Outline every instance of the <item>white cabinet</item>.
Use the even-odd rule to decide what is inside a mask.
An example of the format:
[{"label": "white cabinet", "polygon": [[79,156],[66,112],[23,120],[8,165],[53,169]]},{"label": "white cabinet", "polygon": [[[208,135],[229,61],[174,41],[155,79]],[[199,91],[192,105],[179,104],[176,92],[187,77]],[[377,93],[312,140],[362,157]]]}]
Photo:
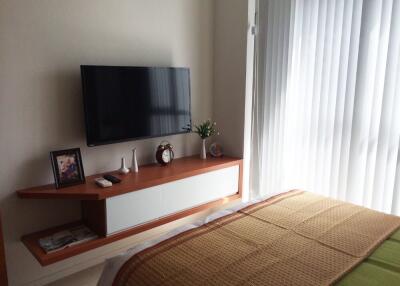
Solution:
[{"label": "white cabinet", "polygon": [[133,192],[128,193],[106,199],[106,219],[107,235],[122,231],[141,224],[187,209],[238,193],[239,183],[239,165],[229,167],[178,180]]}]

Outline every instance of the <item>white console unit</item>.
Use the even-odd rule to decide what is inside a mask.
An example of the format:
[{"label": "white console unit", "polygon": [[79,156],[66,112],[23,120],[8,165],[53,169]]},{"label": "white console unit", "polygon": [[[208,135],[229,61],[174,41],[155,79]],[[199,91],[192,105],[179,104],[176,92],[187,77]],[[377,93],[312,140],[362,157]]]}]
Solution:
[{"label": "white console unit", "polygon": [[[222,205],[241,198],[242,182],[242,159],[238,158],[226,157],[202,159],[197,155],[177,159],[167,166],[156,164],[143,165],[139,167],[139,172],[134,172],[124,175],[120,175],[116,172],[110,173],[121,177],[121,182],[108,188],[102,188],[96,185],[96,179],[104,174],[96,174],[86,177],[86,184],[76,185],[61,189],[56,189],[54,185],[39,186],[16,191],[21,199],[69,199],[82,201],[82,216],[81,220],[58,226],[23,236],[21,240],[42,265],[48,265],[87,251],[119,240],[127,237],[210,208]],[[45,253],[39,243],[40,239],[82,224],[84,224],[97,234],[98,238],[51,253]]]},{"label": "white console unit", "polygon": [[232,195],[238,192],[239,173],[239,165],[234,166],[198,175],[175,181],[106,199],[106,205],[107,235],[122,231],[135,226],[187,209],[222,198]]}]

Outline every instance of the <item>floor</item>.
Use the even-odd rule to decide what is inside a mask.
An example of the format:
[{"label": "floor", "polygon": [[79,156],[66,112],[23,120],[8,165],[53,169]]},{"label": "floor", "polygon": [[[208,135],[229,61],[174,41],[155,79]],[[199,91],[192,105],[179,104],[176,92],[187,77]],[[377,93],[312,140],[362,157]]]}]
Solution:
[{"label": "floor", "polygon": [[49,284],[47,285],[50,286],[96,286],[99,279],[104,266],[104,264],[99,264],[99,265],[86,269],[82,271],[69,276],[62,279]]}]

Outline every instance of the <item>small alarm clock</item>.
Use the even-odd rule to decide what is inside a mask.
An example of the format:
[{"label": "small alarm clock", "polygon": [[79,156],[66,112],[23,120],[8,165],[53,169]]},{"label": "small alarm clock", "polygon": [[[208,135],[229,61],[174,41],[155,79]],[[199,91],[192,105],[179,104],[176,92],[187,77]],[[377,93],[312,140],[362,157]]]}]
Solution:
[{"label": "small alarm clock", "polygon": [[162,141],[158,147],[157,148],[156,155],[156,159],[159,164],[163,165],[167,165],[172,162],[172,161],[174,158],[174,154],[172,145],[167,141]]},{"label": "small alarm clock", "polygon": [[217,143],[212,143],[209,148],[209,151],[212,157],[222,157],[223,155],[223,149],[221,145]]}]

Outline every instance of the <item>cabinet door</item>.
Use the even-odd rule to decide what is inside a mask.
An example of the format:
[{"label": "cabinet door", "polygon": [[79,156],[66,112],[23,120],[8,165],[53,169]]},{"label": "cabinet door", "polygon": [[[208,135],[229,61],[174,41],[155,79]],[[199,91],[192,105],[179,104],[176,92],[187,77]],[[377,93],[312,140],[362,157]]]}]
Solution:
[{"label": "cabinet door", "polygon": [[145,189],[110,198],[106,200],[107,219],[107,234],[111,234],[120,231],[187,209],[207,203],[234,194],[238,193],[239,173],[239,165],[230,167],[198,175],[168,183]]},{"label": "cabinet door", "polygon": [[155,219],[164,215],[161,205],[161,189],[157,186],[114,197],[112,197],[106,200],[107,233],[108,234],[114,233],[145,222]]},{"label": "cabinet door", "polygon": [[239,168],[238,166],[235,166],[206,173],[160,186],[163,190],[161,194],[162,207],[165,214],[170,214],[207,203],[234,194],[238,192]]}]

